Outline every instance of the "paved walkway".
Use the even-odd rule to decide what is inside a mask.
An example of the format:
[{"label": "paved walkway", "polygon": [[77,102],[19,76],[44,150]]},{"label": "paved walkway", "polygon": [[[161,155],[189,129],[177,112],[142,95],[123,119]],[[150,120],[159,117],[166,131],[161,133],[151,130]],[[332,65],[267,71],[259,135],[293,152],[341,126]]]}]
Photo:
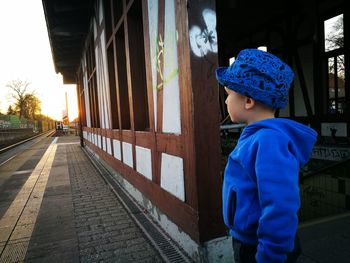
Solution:
[{"label": "paved walkway", "polygon": [[299,229],[299,235],[301,242],[303,252],[301,257],[296,261],[299,263],[350,263],[350,213],[346,213],[344,214],[322,219],[302,224]]},{"label": "paved walkway", "polygon": [[161,257],[145,237],[91,163],[82,151],[78,143],[78,137],[73,136],[69,137],[62,137],[50,144],[43,144],[41,148],[36,150],[35,158],[28,159],[24,167],[16,171],[14,175],[8,177],[7,181],[1,185],[0,191],[11,185],[13,191],[0,195],[0,256],[0,262],[143,262],[162,262]]}]

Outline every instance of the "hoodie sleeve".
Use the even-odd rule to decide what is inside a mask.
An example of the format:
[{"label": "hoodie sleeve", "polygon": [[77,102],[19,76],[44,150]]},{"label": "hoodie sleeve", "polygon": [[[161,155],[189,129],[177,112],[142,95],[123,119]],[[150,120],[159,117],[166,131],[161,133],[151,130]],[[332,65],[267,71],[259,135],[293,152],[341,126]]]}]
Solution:
[{"label": "hoodie sleeve", "polygon": [[300,205],[299,189],[298,184],[299,163],[295,155],[292,144],[288,137],[281,133],[270,129],[264,129],[259,132],[257,139],[258,146],[256,154],[255,167],[260,205],[262,212],[257,231],[258,239],[258,245],[256,257],[258,263],[284,262],[286,259],[286,253],[292,251],[294,247],[294,240],[298,223],[297,212]]}]

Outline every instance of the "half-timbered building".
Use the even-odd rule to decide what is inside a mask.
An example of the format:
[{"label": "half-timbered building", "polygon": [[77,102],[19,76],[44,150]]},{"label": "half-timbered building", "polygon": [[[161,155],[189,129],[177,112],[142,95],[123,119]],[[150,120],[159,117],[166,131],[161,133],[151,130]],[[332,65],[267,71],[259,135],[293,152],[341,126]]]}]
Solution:
[{"label": "half-timbered building", "polygon": [[220,132],[229,127],[229,132],[239,131],[234,126],[227,126],[227,114],[224,103],[225,97],[215,78],[215,70],[218,65],[228,65],[242,48],[259,47],[277,55],[291,65],[296,75],[290,94],[287,108],[277,113],[279,117],[288,117],[309,125],[319,132],[319,141],[313,158],[337,161],[343,161],[350,156],[349,143],[350,106],[349,73],[350,14],[343,0],[278,1],[232,0],[227,1],[195,0],[43,0],[48,30],[56,71],[61,73],[66,84],[77,84],[80,116],[82,146],[86,147],[97,156],[114,175],[116,179],[154,218],[173,239],[177,241],[194,260],[211,260],[224,255],[225,248],[231,246],[221,216],[221,192],[222,174]]}]

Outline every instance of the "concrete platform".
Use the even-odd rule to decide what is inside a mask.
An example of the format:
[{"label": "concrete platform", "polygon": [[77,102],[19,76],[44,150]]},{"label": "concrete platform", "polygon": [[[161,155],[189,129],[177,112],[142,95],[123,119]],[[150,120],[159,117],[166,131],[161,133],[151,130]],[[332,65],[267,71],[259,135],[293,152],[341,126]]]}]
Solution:
[{"label": "concrete platform", "polygon": [[0,167],[1,180],[0,189],[0,262],[129,262],[163,262],[160,255],[147,239],[144,234],[136,224],[80,148],[78,136],[67,136],[58,138],[47,138],[45,142],[37,144]]}]

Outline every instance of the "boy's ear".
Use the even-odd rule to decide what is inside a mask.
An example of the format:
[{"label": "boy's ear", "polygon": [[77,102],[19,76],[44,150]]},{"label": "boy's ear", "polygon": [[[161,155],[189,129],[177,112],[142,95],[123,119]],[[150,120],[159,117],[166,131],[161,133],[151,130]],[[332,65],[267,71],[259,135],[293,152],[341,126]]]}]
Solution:
[{"label": "boy's ear", "polygon": [[256,102],[254,99],[247,97],[245,97],[245,109],[247,110],[251,109],[255,106]]}]

